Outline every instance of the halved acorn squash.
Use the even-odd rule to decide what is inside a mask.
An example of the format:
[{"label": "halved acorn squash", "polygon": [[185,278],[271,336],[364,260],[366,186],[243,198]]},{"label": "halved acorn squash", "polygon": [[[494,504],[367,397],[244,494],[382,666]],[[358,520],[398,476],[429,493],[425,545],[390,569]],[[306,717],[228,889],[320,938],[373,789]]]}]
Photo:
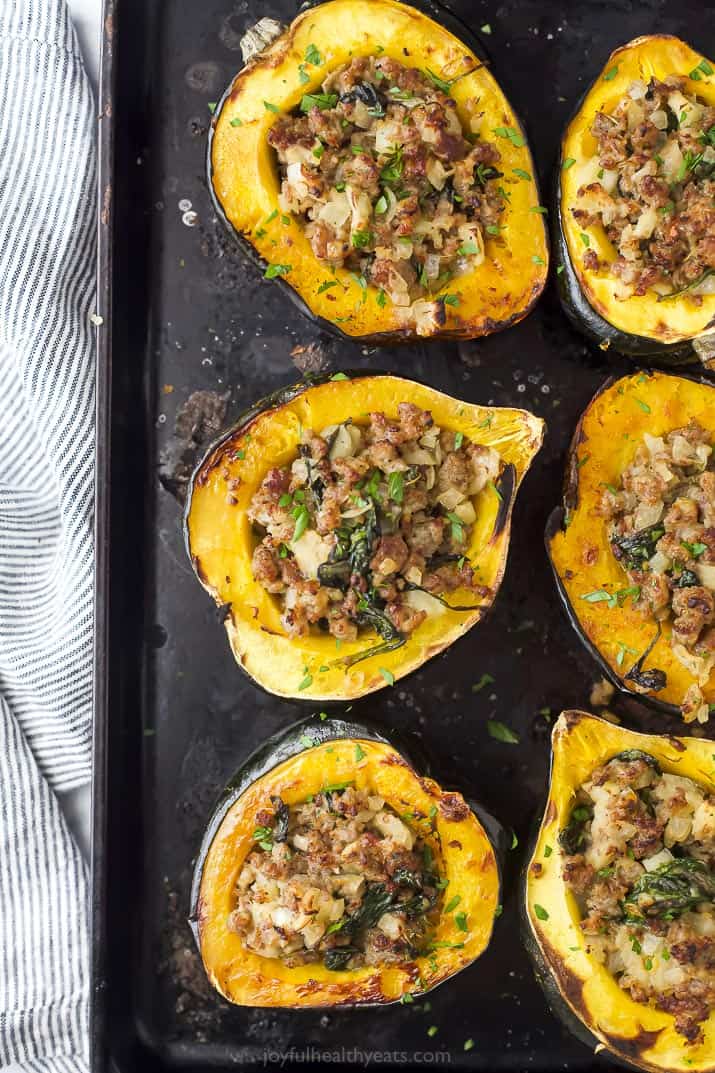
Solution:
[{"label": "halved acorn squash", "polygon": [[[299,383],[261,401],[209,449],[190,482],[185,517],[186,548],[199,581],[225,612],[225,625],[235,659],[256,683],[275,695],[311,700],[347,700],[384,688],[444,650],[484,617],[496,596],[505,569],[515,497],[520,484],[542,442],[544,422],[527,411],[483,406],[462,402],[415,381],[373,373],[350,378],[341,373],[331,377]],[[257,541],[245,511],[268,469],[290,463],[297,455],[302,428],[318,429],[353,418],[358,424],[368,412],[380,411],[393,418],[401,401],[408,401],[432,413],[435,423],[498,450],[504,464],[499,480],[473,498],[477,517],[466,554],[489,594],[468,610],[436,609],[398,648],[348,666],[350,659],[366,649],[366,634],[343,644],[338,655],[332,635],[317,632],[301,637],[289,637],[281,624],[279,603],[252,577],[251,558]],[[450,604],[474,605],[474,593],[461,589],[450,595]]]},{"label": "halved acorn squash", "polygon": [[654,1073],[711,1073],[715,1068],[715,1013],[704,1023],[704,1039],[690,1046],[674,1027],[674,1016],[633,1000],[606,968],[586,951],[586,939],[579,926],[580,913],[573,894],[562,880],[558,835],[568,824],[577,790],[601,764],[625,750],[637,749],[654,756],[664,771],[687,777],[715,793],[715,769],[712,756],[715,743],[703,739],[667,737],[637,733],[612,724],[581,711],[563,711],[553,728],[550,788],[545,811],[525,876],[523,905],[525,942],[551,1007],[575,1035],[591,1046],[606,1047],[629,1066]]},{"label": "halved acorn squash", "polygon": [[[639,373],[606,383],[596,394],[581,417],[573,437],[566,466],[563,506],[556,508],[547,522],[546,544],[558,588],[571,623],[608,678],[622,691],[636,694],[662,710],[675,714],[695,679],[671,650],[671,624],[664,621],[658,640],[652,643],[657,630],[656,622],[633,607],[631,598],[617,598],[628,586],[625,572],[614,556],[608,540],[607,522],[594,511],[605,486],[616,485],[646,432],[656,437],[696,420],[715,434],[715,388],[708,382],[660,372]],[[665,686],[647,688],[648,674],[656,669],[665,673]],[[715,703],[715,674],[703,688],[704,700]]]},{"label": "halved acorn squash", "polygon": [[657,360],[660,364],[680,364],[701,358],[706,365],[715,360],[715,294],[704,295],[699,305],[686,296],[659,301],[654,291],[622,300],[616,296],[617,282],[604,267],[593,270],[583,265],[585,250],[582,233],[586,231],[590,246],[601,262],[612,262],[617,255],[601,224],[583,228],[571,214],[596,144],[590,130],[597,111],[609,112],[626,93],[633,80],[649,81],[652,76],[660,80],[672,74],[691,76],[688,89],[715,106],[715,79],[702,75],[700,65],[712,69],[705,58],[675,36],[656,34],[638,38],[614,51],[581,102],[563,137],[559,162],[554,213],[554,244],[559,265],[558,279],[564,310],[575,325],[606,349],[610,346],[628,356]]},{"label": "halved acorn squash", "polygon": [[[210,983],[228,1000],[239,1005],[292,1008],[385,1004],[399,1000],[405,993],[425,993],[469,965],[486,950],[499,909],[500,887],[498,856],[502,857],[505,846],[503,831],[494,819],[466,802],[459,793],[445,791],[432,779],[419,776],[403,752],[374,730],[362,724],[314,718],[297,723],[270,739],[244,763],[226,789],[209,822],[195,866],[190,920]],[[256,816],[277,796],[288,806],[302,802],[327,786],[348,783],[381,796],[398,815],[409,814],[432,853],[444,886],[442,911],[426,950],[410,961],[334,971],[321,962],[289,967],[279,958],[266,958],[245,947],[237,933],[228,929],[227,921],[234,904],[236,880],[246,855],[255,847]],[[443,910],[458,895],[459,915]]]},{"label": "halved acorn squash", "polygon": [[[282,266],[276,279],[303,311],[329,330],[370,342],[395,342],[416,337],[414,323],[406,326],[398,306],[379,304],[380,290],[370,285],[365,289],[345,267],[331,271],[316,258],[297,218],[282,215],[279,203],[280,186],[274,153],[266,138],[278,114],[296,111],[304,95],[317,92],[329,72],[361,56],[382,55],[416,68],[429,69],[444,81],[454,82],[450,89],[466,132],[483,112],[483,127],[489,138],[497,138],[508,201],[500,238],[486,236],[487,259],[472,272],[454,279],[437,294],[450,297],[425,333],[441,337],[479,337],[501,329],[524,318],[543,291],[548,269],[548,244],[539,199],[533,164],[520,123],[482,57],[478,43],[447,11],[430,2],[423,11],[393,0],[330,0],[302,11],[291,25],[238,73],[215,110],[208,146],[209,185],[218,214],[238,239],[244,252],[265,270],[269,264]],[[304,62],[317,51],[321,64]],[[439,23],[424,12],[439,10]],[[325,277],[340,284],[324,288]]]}]

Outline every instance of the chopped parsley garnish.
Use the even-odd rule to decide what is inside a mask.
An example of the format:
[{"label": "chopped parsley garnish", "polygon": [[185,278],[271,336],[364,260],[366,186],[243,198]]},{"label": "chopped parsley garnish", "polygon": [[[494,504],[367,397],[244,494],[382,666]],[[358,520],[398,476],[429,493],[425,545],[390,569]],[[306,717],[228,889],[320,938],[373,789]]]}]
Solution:
[{"label": "chopped parsley garnish", "polygon": [[531,176],[529,172],[523,169],[519,168],[513,168],[512,171],[517,177],[529,182],[533,181]]},{"label": "chopped parsley garnish", "polygon": [[549,914],[547,910],[537,903],[534,903],[534,911],[537,918],[542,921],[545,921],[549,919]]},{"label": "chopped parsley garnish", "polygon": [[548,213],[548,209],[542,206],[538,205],[536,206],[532,206],[529,211],[533,213],[546,214]]},{"label": "chopped parsley garnish", "polygon": [[495,679],[490,673],[483,673],[478,682],[472,685],[472,692],[479,692],[486,686],[494,683]]},{"label": "chopped parsley garnish", "polygon": [[487,728],[491,737],[502,743],[515,744],[519,743],[519,738],[518,734],[505,724],[497,720],[489,719],[487,722]]},{"label": "chopped parsley garnish", "polygon": [[522,147],[526,144],[522,135],[514,128],[510,126],[500,126],[502,127],[493,128],[493,133],[500,137],[508,139],[516,148]]},{"label": "chopped parsley garnish", "polygon": [[321,110],[328,110],[334,108],[338,102],[338,94],[319,93],[317,94],[305,94],[301,100],[300,109],[303,113],[309,113],[315,106]]},{"label": "chopped parsley garnish", "polygon": [[388,685],[394,686],[395,682],[394,674],[386,668],[381,667],[378,668],[379,672]]},{"label": "chopped parsley garnish", "polygon": [[538,255],[533,255],[531,259],[534,264],[541,266],[545,265],[545,261]]},{"label": "chopped parsley garnish", "polygon": [[618,65],[615,65],[611,68],[604,74],[603,79],[605,81],[609,81],[613,80],[616,76],[618,72]]},{"label": "chopped parsley garnish", "polygon": [[371,232],[358,230],[353,232],[351,237],[352,245],[356,248],[360,249],[365,248],[371,243],[373,237]]},{"label": "chopped parsley garnish", "polygon": [[308,527],[310,520],[308,511],[304,504],[299,504],[290,512],[295,520],[295,526],[292,541],[294,543],[299,540]]},{"label": "chopped parsley garnish", "polygon": [[308,46],[305,52],[304,59],[305,63],[312,64],[310,65],[318,66],[322,64],[322,57],[317,47],[312,43],[308,45]]},{"label": "chopped parsley garnish", "polygon": [[443,296],[443,300],[444,304],[455,307],[459,305],[460,301],[459,296],[455,294],[448,294]]},{"label": "chopped parsley garnish", "polygon": [[388,202],[385,195],[381,195],[376,202],[374,207],[374,211],[375,215],[384,214],[387,210],[388,206]]},{"label": "chopped parsley garnish", "polygon": [[634,396],[634,400],[639,407],[644,413],[649,414],[651,413],[651,409],[649,405],[640,399]]},{"label": "chopped parsley garnish", "polygon": [[444,914],[450,913],[454,911],[461,901],[461,895],[454,895],[450,900],[444,909]]},{"label": "chopped parsley garnish", "polygon": [[571,168],[576,162],[575,158],[567,157],[564,161],[562,167],[563,170],[567,170]]},{"label": "chopped parsley garnish", "polygon": [[271,102],[264,100],[263,102],[266,110],[274,113],[278,113],[279,109],[276,105]]},{"label": "chopped parsley garnish", "polygon": [[320,294],[333,287],[338,286],[338,282],[335,280],[324,280],[317,289],[317,293]]},{"label": "chopped parsley garnish", "polygon": [[230,120],[230,126],[235,127],[239,127],[243,125],[243,122],[240,117],[236,116]]},{"label": "chopped parsley garnish", "polygon": [[403,503],[404,493],[404,480],[403,473],[399,471],[394,471],[389,475],[388,482],[388,494],[390,499],[399,504]]},{"label": "chopped parsley garnish", "polygon": [[466,912],[461,912],[456,914],[455,915],[454,920],[456,925],[459,930],[464,932],[468,932],[468,918]]},{"label": "chopped parsley garnish", "polygon": [[458,249],[458,253],[463,256],[467,256],[476,254],[480,251],[477,245],[474,241],[468,241],[461,244]]},{"label": "chopped parsley garnish", "polygon": [[581,231],[580,237],[583,244],[586,248],[590,247],[590,237],[585,233]]},{"label": "chopped parsley garnish", "polygon": [[363,759],[367,755],[360,745],[361,744],[357,743],[355,749],[355,761],[358,762]]},{"label": "chopped parsley garnish", "polygon": [[292,265],[276,263],[272,263],[267,266],[264,274],[264,278],[271,279],[288,274],[292,270]]},{"label": "chopped parsley garnish", "polygon": [[434,85],[443,92],[447,94],[449,93],[453,84],[453,81],[444,80],[437,75],[429,68],[425,68],[424,72]]}]

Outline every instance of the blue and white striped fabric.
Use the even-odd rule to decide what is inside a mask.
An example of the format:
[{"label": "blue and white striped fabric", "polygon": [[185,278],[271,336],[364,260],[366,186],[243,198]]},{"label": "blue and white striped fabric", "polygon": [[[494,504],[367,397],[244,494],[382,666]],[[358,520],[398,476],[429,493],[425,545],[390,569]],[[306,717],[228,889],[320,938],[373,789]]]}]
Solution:
[{"label": "blue and white striped fabric", "polygon": [[0,0],[0,1069],[66,1072],[87,1069],[88,917],[86,865],[67,828],[54,792],[79,786],[90,778],[92,661],[94,381],[93,323],[95,247],[95,189],[94,104],[64,0]]}]

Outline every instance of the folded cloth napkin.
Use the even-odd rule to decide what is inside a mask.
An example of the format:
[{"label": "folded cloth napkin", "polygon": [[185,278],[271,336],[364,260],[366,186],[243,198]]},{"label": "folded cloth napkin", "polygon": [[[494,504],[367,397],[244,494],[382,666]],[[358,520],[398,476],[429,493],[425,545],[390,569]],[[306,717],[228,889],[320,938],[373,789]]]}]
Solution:
[{"label": "folded cloth napkin", "polygon": [[93,100],[64,0],[0,0],[0,643],[0,1069],[70,1071],[87,1069],[88,937],[87,868],[66,824],[54,793],[78,786],[90,778],[92,662],[93,552],[94,351],[91,317],[95,299],[95,128]]}]

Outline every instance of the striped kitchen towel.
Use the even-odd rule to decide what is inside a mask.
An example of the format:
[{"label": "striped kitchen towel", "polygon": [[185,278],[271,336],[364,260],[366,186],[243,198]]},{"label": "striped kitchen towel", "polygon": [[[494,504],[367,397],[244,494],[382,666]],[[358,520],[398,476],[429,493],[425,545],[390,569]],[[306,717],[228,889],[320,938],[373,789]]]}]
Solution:
[{"label": "striped kitchen towel", "polygon": [[92,314],[95,289],[95,107],[64,0],[0,0],[0,1069],[56,1071],[87,1069],[88,921],[86,866],[67,828],[54,793],[78,786],[90,778],[93,570],[94,363]]}]

